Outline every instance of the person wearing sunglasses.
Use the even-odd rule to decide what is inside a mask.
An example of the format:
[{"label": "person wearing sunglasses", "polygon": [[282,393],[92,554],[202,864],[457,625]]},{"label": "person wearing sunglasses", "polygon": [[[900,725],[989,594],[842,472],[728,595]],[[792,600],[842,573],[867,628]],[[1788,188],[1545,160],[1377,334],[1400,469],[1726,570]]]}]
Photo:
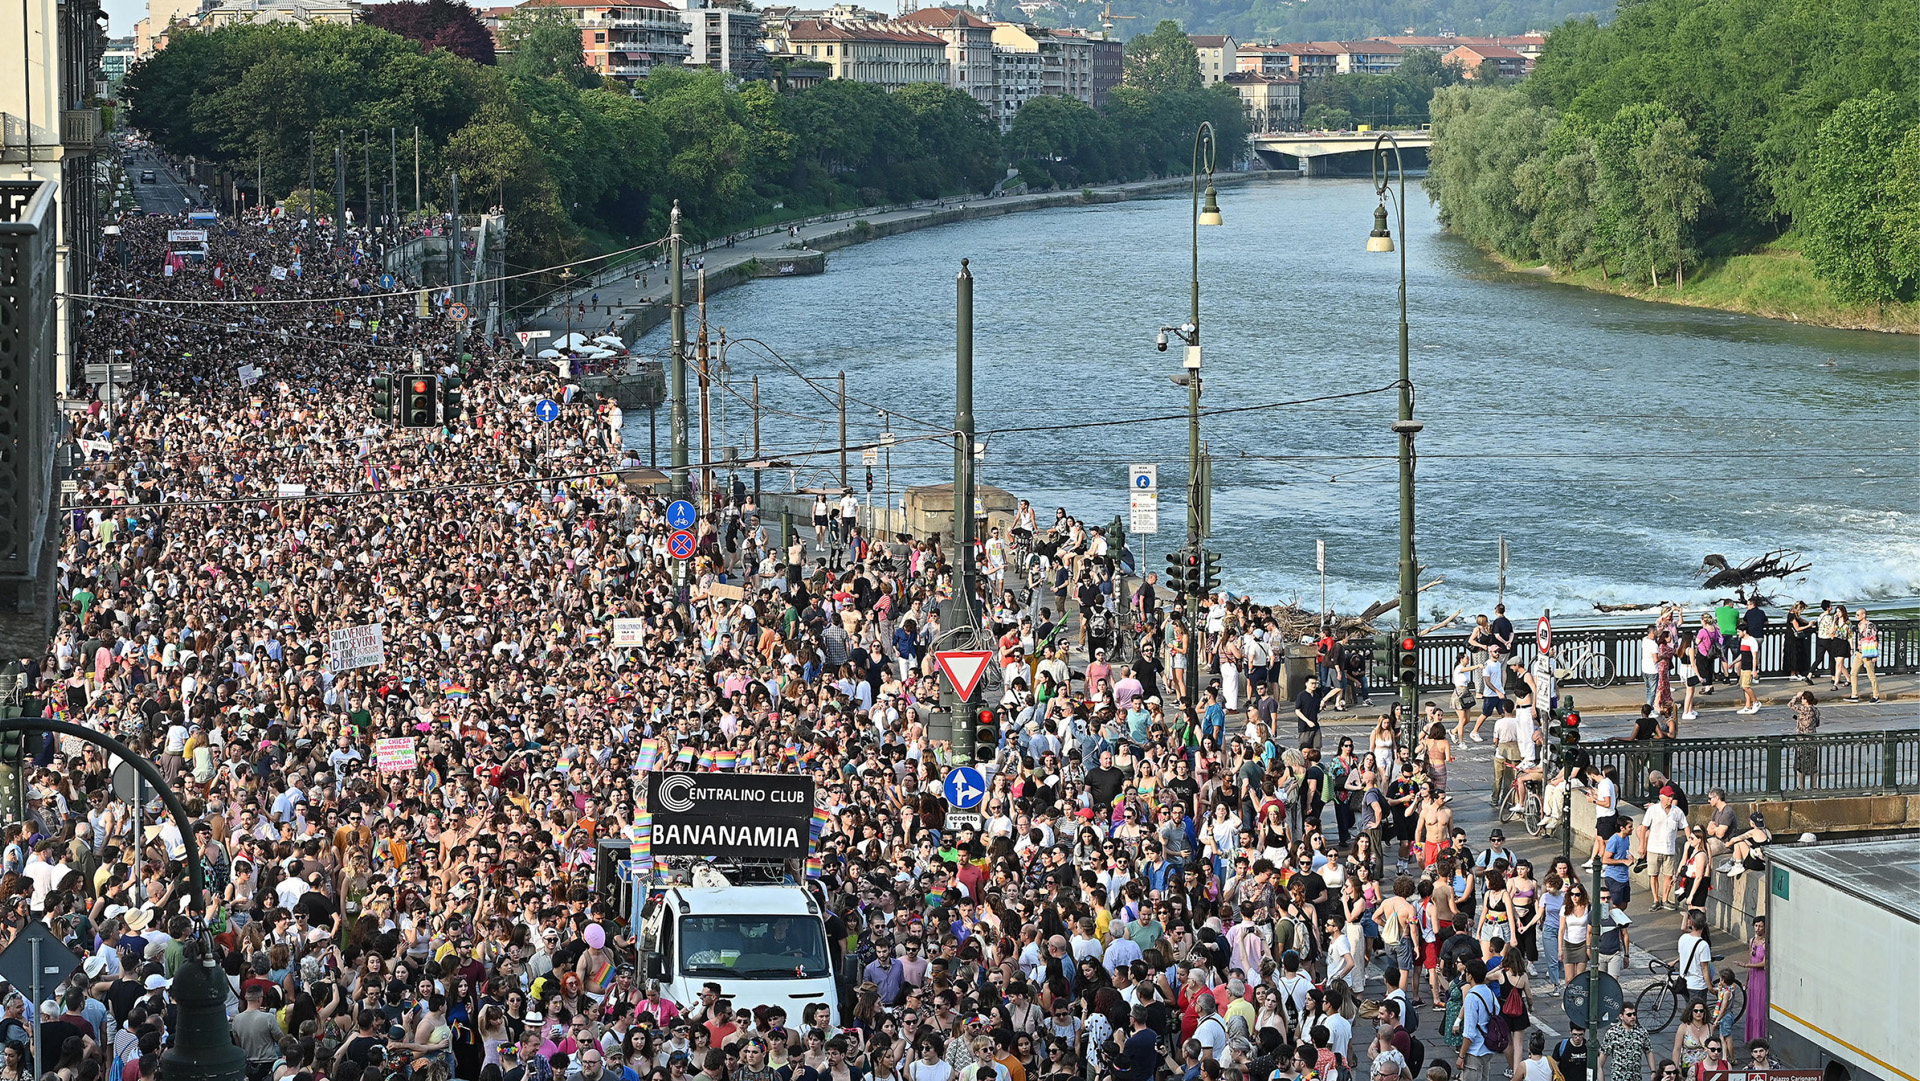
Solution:
[{"label": "person wearing sunglasses", "polygon": [[[1641,1081],[1650,1074],[1658,1079],[1648,1032],[1639,1026],[1636,1006],[1629,1004],[1621,1008],[1618,1024],[1609,1029],[1600,1045],[1595,1075],[1596,1081]],[[1647,1072],[1642,1073],[1642,1063]]]},{"label": "person wearing sunglasses", "polygon": [[1694,1002],[1688,1006],[1676,1030],[1671,1053],[1672,1059],[1677,1062],[1682,1070],[1690,1075],[1693,1067],[1706,1059],[1708,1042],[1713,1036],[1711,1009],[1706,1002]]},{"label": "person wearing sunglasses", "polygon": [[1709,1039],[1706,1044],[1706,1057],[1693,1067],[1693,1071],[1685,1075],[1685,1081],[1705,1081],[1710,1073],[1718,1071],[1729,1071],[1735,1069],[1735,1064],[1724,1054],[1731,1043],[1725,1038],[1718,1035]]}]

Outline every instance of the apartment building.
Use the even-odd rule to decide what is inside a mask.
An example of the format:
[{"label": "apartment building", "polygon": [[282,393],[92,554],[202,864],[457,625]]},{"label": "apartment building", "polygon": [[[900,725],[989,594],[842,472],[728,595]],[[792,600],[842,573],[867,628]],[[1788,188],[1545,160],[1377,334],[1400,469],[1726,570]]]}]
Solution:
[{"label": "apartment building", "polygon": [[588,66],[601,74],[628,82],[644,78],[656,65],[684,63],[692,53],[687,39],[691,28],[680,10],[660,0],[623,0],[617,3],[591,3],[584,0],[525,0],[517,10],[554,9],[568,15],[579,29],[583,56]]},{"label": "apartment building", "polygon": [[689,27],[686,40],[690,51],[684,61],[688,66],[712,68],[729,72],[743,79],[762,79],[768,76],[767,55],[762,45],[764,34],[761,15],[724,0],[681,0],[677,5]]},{"label": "apartment building", "polygon": [[911,12],[895,20],[900,26],[941,38],[945,42],[950,74],[949,86],[966,92],[991,113],[995,104],[994,53],[994,26],[969,10],[949,7],[928,7]]},{"label": "apartment building", "polygon": [[1227,75],[1238,69],[1238,45],[1230,35],[1189,35],[1189,39],[1195,48],[1198,57],[1200,73],[1204,85],[1211,86],[1221,82]]},{"label": "apartment building", "polygon": [[785,29],[785,40],[794,55],[828,65],[830,78],[872,83],[890,90],[921,82],[949,84],[947,42],[938,36],[869,20],[829,21],[814,19],[792,20]]},{"label": "apartment building", "polygon": [[1238,71],[1229,74],[1223,81],[1238,92],[1246,108],[1251,131],[1261,134],[1298,128],[1301,114],[1300,79],[1290,75],[1268,75],[1252,71]]}]

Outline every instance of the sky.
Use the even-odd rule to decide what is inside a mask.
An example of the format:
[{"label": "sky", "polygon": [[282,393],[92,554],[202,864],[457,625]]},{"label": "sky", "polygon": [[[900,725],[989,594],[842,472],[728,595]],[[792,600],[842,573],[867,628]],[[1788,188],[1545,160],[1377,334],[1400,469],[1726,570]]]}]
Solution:
[{"label": "sky", "polygon": [[132,36],[136,22],[145,17],[147,12],[146,0],[103,0],[102,5],[109,16],[109,36]]}]

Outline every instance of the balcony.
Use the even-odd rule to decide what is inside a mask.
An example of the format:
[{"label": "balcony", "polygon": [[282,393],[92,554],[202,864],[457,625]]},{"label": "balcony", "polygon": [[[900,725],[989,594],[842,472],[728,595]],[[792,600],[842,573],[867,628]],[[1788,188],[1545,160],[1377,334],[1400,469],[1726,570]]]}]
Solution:
[{"label": "balcony", "polygon": [[61,117],[61,141],[64,148],[77,151],[91,151],[100,133],[100,115],[98,109],[63,110]]}]

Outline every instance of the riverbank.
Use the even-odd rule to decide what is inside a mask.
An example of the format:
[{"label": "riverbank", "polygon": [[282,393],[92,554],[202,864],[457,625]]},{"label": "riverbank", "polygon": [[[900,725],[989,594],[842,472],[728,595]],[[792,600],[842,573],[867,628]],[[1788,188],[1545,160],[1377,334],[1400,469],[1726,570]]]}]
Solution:
[{"label": "riverbank", "polygon": [[1490,250],[1480,249],[1488,258],[1509,271],[1542,277],[1553,282],[1644,301],[1725,311],[1829,328],[1912,335],[1920,332],[1920,304],[1861,305],[1839,300],[1815,274],[1809,261],[1788,241],[1780,241],[1754,253],[1712,258],[1686,276],[1683,287],[1664,285],[1656,290],[1644,281],[1624,279],[1616,274],[1604,278],[1596,267],[1566,272],[1516,261]]},{"label": "riverbank", "polygon": [[[891,210],[844,212],[827,219],[813,218],[771,228],[727,245],[723,239],[688,253],[705,271],[705,291],[709,297],[747,281],[786,274],[766,272],[766,267],[821,258],[821,254],[874,240],[962,222],[991,219],[1025,211],[1096,205],[1189,190],[1191,178],[1181,177],[996,198],[958,199]],[[574,287],[563,301],[517,323],[517,330],[549,331],[556,337],[571,330],[596,333],[611,323],[617,336],[630,343],[671,317],[667,268],[657,263],[602,272]],[[1289,169],[1216,174],[1212,183],[1222,188],[1298,177],[1298,173]],[[683,296],[689,304],[697,298],[696,277],[688,275]],[[820,271],[796,266],[795,276]]]}]

